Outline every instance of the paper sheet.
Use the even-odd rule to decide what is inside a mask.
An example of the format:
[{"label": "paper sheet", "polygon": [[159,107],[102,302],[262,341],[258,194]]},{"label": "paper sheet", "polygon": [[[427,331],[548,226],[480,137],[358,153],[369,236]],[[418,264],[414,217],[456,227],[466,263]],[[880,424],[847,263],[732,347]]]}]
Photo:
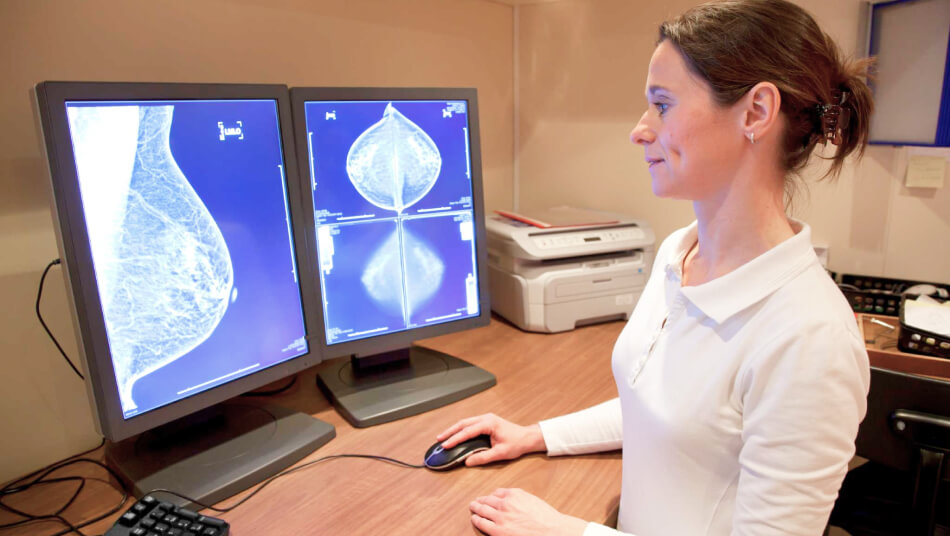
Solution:
[{"label": "paper sheet", "polygon": [[918,300],[908,300],[904,302],[904,323],[909,326],[928,331],[943,336],[950,337],[950,305],[950,301],[941,304]]},{"label": "paper sheet", "polygon": [[933,188],[943,188],[946,171],[946,158],[942,156],[930,156],[926,155],[912,154],[909,158],[905,179],[905,186],[910,187]]}]

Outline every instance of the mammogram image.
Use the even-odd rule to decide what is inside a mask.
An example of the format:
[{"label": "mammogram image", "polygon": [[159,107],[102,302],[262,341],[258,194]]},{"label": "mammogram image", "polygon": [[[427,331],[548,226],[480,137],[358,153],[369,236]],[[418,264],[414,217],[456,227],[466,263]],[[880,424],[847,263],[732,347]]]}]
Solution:
[{"label": "mammogram image", "polygon": [[408,323],[414,309],[428,301],[441,285],[445,267],[442,261],[429,245],[401,226],[389,238],[386,242],[375,251],[367,263],[361,281],[369,296],[378,304],[385,308],[391,313],[398,311]]},{"label": "mammogram image", "polygon": [[123,412],[138,408],[132,394],[135,381],[185,355],[207,339],[218,325],[229,305],[234,276],[230,254],[219,227],[175,161],[169,143],[174,105],[142,106],[78,106],[67,109],[99,291]]},{"label": "mammogram image", "polygon": [[[399,213],[421,200],[432,188],[439,176],[442,160],[437,146],[428,134],[389,103],[384,110],[383,118],[367,129],[354,141],[347,155],[346,168],[351,183],[363,197],[378,207]],[[400,309],[405,322],[408,323],[412,309],[428,300],[441,286],[443,268],[442,261],[426,244],[404,229],[403,222],[399,221],[396,229],[388,240],[369,257],[361,280],[368,294],[377,304],[390,310]]]},{"label": "mammogram image", "polygon": [[391,103],[386,106],[382,119],[363,132],[352,145],[347,155],[346,170],[352,184],[366,200],[381,208],[399,213],[423,198],[437,181],[440,172],[442,161],[438,147],[427,133],[401,113]]}]

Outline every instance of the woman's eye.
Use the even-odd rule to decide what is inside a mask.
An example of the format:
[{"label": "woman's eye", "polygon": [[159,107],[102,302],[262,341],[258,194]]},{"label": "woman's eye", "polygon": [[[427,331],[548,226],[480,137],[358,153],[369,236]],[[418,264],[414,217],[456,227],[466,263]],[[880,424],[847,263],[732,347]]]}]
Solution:
[{"label": "woman's eye", "polygon": [[665,103],[654,103],[654,105],[657,109],[659,113],[661,116],[665,114],[667,110],[669,105]]}]

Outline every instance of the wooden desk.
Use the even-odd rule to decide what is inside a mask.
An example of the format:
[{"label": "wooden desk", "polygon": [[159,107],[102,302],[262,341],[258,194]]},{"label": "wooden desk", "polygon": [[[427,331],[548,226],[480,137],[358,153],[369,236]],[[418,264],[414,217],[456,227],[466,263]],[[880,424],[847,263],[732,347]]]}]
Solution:
[{"label": "wooden desk", "polygon": [[[481,468],[466,468],[445,472],[401,468],[377,461],[361,459],[328,460],[277,480],[233,512],[216,516],[227,519],[235,536],[300,535],[361,535],[476,534],[470,523],[469,502],[477,496],[488,494],[498,487],[519,487],[540,496],[562,512],[602,523],[615,513],[620,494],[621,458],[619,452],[575,457],[549,458],[540,454]],[[499,384],[467,399],[421,415],[365,429],[355,429],[334,411],[316,387],[315,374],[324,364],[300,374],[297,384],[290,390],[267,401],[309,413],[336,426],[337,437],[302,462],[333,454],[353,453],[378,454],[419,464],[437,433],[459,419],[490,411],[522,425],[588,407],[617,396],[610,368],[611,349],[624,323],[616,322],[587,327],[560,334],[529,334],[495,317],[487,327],[425,340],[420,344],[457,356],[495,373]],[[64,513],[75,524],[113,506],[119,497],[103,484],[92,482],[78,502]],[[52,485],[22,497],[4,499],[7,504],[42,514],[65,502],[74,486]],[[55,522],[1,531],[0,535],[53,534],[65,528]],[[119,514],[82,530],[86,534],[104,534]],[[72,474],[103,475],[102,469],[71,469]],[[0,511],[0,525],[18,519]],[[248,492],[217,504],[224,508]]]}]

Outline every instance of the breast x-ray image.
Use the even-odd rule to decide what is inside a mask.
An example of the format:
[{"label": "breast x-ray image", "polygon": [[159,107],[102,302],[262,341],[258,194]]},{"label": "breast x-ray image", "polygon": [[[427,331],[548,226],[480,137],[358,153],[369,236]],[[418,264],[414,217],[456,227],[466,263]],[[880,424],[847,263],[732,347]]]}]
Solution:
[{"label": "breast x-ray image", "polygon": [[339,101],[335,102],[307,102],[306,112],[321,283],[328,343],[335,343],[478,315],[470,159],[466,102],[437,101]]},{"label": "breast x-ray image", "polygon": [[[127,418],[307,351],[293,250],[289,248],[282,153],[274,101],[157,101],[68,103],[67,112],[87,231],[120,401]],[[286,324],[254,338],[236,328],[252,316],[283,316]]]}]

